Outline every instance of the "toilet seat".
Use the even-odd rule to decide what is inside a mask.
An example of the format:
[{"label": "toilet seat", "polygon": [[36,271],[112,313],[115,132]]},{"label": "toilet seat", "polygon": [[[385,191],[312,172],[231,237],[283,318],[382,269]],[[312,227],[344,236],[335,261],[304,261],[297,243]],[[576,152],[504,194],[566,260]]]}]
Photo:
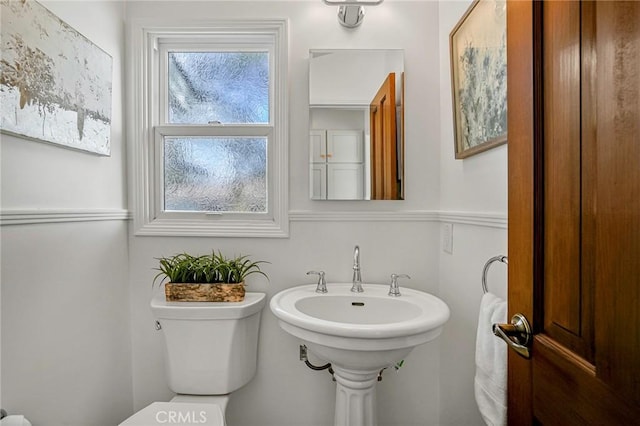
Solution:
[{"label": "toilet seat", "polygon": [[155,402],[134,414],[118,426],[162,426],[166,425],[177,426],[224,426],[225,424],[223,413],[219,405],[211,403],[171,402]]}]

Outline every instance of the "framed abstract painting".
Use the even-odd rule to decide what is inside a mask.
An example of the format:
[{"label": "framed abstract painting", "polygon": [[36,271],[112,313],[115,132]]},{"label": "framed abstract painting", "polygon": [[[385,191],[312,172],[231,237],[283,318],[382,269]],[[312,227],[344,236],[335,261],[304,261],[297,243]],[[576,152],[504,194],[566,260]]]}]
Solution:
[{"label": "framed abstract painting", "polygon": [[507,110],[506,0],[475,0],[467,10],[450,34],[451,70],[455,149],[455,159],[462,159],[507,142]]},{"label": "framed abstract painting", "polygon": [[110,155],[110,147],[112,88],[112,57],[36,1],[30,0],[19,1],[1,0],[0,5],[1,20],[0,101],[1,129],[3,133],[29,139],[47,142],[102,155]]}]

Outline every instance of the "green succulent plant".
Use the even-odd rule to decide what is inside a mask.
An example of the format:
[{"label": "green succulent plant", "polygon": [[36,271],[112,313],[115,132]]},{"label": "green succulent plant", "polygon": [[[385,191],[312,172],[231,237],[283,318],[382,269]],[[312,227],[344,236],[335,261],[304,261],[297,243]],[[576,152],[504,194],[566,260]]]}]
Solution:
[{"label": "green succulent plant", "polygon": [[265,261],[251,261],[247,255],[228,258],[221,253],[213,251],[210,255],[195,256],[186,253],[182,253],[167,257],[156,258],[159,263],[158,272],[153,281],[154,286],[159,281],[159,286],[167,280],[173,283],[240,283],[244,281],[246,277],[252,274],[261,274],[268,280],[268,276],[260,270],[260,264],[269,263]]}]

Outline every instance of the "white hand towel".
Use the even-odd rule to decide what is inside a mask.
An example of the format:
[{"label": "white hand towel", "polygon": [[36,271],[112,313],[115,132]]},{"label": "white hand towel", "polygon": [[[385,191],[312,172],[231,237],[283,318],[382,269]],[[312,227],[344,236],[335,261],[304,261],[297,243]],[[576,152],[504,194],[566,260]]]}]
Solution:
[{"label": "white hand towel", "polygon": [[475,397],[481,414],[487,426],[501,426],[506,424],[507,353],[507,345],[492,333],[492,327],[493,323],[506,323],[507,317],[507,305],[505,301],[490,293],[485,293],[481,300],[478,326],[477,330],[476,351],[475,359],[476,365],[476,371],[474,383]]}]

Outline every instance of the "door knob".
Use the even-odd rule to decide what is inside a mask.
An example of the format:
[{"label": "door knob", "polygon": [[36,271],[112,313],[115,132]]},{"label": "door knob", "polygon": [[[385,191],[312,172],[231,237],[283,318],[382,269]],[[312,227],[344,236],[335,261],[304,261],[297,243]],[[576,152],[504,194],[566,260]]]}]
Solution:
[{"label": "door knob", "polygon": [[503,340],[513,349],[519,354],[525,358],[530,359],[530,354],[529,347],[532,340],[532,332],[531,327],[525,316],[517,312],[512,318],[510,324],[493,324],[492,328],[495,335]]}]

